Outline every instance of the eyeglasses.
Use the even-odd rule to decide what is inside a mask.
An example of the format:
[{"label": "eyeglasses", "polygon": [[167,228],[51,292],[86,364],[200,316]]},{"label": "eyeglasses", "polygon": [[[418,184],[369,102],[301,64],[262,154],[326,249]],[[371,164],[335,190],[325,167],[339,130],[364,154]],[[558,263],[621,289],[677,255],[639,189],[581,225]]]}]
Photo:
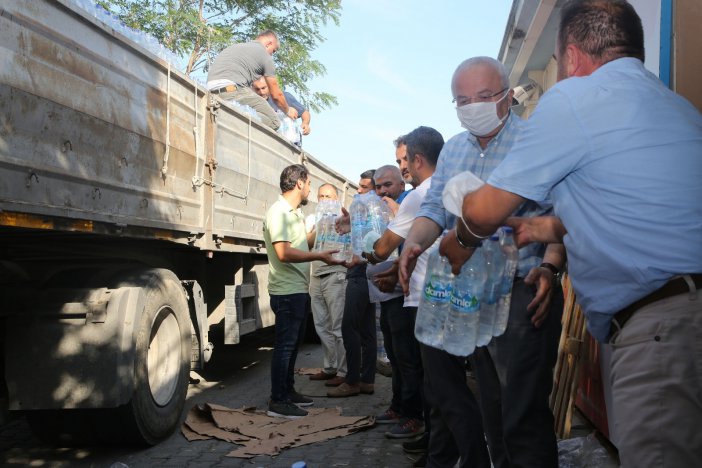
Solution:
[{"label": "eyeglasses", "polygon": [[490,95],[480,96],[473,98],[462,96],[458,96],[451,101],[459,107],[469,104],[479,102],[490,102],[496,97],[502,94],[510,88],[505,88],[495,93]]}]

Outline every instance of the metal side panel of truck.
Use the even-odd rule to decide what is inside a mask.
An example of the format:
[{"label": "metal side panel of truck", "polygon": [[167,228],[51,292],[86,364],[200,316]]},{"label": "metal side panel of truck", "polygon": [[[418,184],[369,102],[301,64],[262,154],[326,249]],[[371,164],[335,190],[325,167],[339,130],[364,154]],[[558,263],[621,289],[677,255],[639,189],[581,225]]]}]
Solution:
[{"label": "metal side panel of truck", "polygon": [[225,343],[237,343],[241,335],[274,323],[267,292],[267,263],[261,228],[266,210],[279,197],[279,172],[292,163],[306,163],[315,187],[326,181],[338,187],[347,207],[356,185],[228,104],[219,100],[164,61],[68,0],[0,0],[0,299],[0,328],[3,359],[0,404],[8,410],[24,410],[37,434],[50,439],[91,436],[153,444],[168,436],[178,423],[184,403],[191,368],[204,364],[212,351],[208,332],[218,326]]}]

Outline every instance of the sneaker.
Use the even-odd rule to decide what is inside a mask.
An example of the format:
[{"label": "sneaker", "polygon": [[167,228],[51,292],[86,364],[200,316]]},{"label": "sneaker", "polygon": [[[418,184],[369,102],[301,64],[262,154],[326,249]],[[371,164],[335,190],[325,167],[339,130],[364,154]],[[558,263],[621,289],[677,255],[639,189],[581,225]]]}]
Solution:
[{"label": "sneaker", "polygon": [[378,424],[395,424],[399,423],[401,418],[400,414],[391,409],[389,409],[375,417],[375,422]]},{"label": "sneaker", "polygon": [[363,394],[368,394],[370,395],[374,393],[374,384],[372,383],[365,383],[361,382],[360,385],[360,393]]},{"label": "sneaker", "polygon": [[427,451],[429,440],[429,434],[425,432],[420,438],[402,443],[402,447],[404,452],[409,453],[423,453]]},{"label": "sneaker", "polygon": [[275,417],[279,417],[291,419],[297,419],[308,415],[308,412],[300,408],[296,405],[289,401],[279,402],[270,401],[269,404],[267,414],[269,416]]},{"label": "sneaker", "polygon": [[326,381],[324,385],[328,387],[336,387],[340,385],[345,382],[345,377],[339,376],[335,376],[335,377],[330,379]]},{"label": "sneaker", "polygon": [[309,379],[314,381],[318,381],[327,380],[335,378],[336,374],[337,373],[327,373],[323,371],[320,371],[315,374],[311,375],[310,375]]},{"label": "sneaker", "polygon": [[314,404],[313,400],[295,391],[293,391],[289,396],[290,401],[299,407],[305,407],[310,406]]},{"label": "sneaker", "polygon": [[424,433],[424,425],[422,421],[414,418],[408,418],[394,425],[385,435],[388,438],[394,439],[399,438],[410,438]]},{"label": "sneaker", "polygon": [[351,385],[345,382],[335,388],[331,389],[327,392],[327,397],[337,398],[341,398],[346,397],[355,396],[359,395],[360,391],[360,384]]},{"label": "sneaker", "polygon": [[392,367],[390,363],[379,359],[376,362],[376,372],[387,377],[392,377]]}]

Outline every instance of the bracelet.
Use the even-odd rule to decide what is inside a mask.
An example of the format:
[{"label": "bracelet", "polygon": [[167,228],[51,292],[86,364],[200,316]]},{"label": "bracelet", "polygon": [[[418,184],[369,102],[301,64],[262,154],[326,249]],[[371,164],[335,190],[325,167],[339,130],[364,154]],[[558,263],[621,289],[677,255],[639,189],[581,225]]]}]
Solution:
[{"label": "bracelet", "polygon": [[554,265],[550,263],[546,262],[539,264],[539,268],[544,268],[550,270],[554,276],[558,276],[560,272],[560,270]]},{"label": "bracelet", "polygon": [[490,237],[489,235],[485,236],[481,236],[474,233],[469,227],[462,215],[459,218],[464,226],[468,232],[470,234],[477,239],[481,240],[486,239]]},{"label": "bracelet", "polygon": [[371,263],[374,264],[380,263],[382,261],[375,255],[375,251],[374,250],[370,252],[362,252],[361,256]]},{"label": "bracelet", "polygon": [[460,238],[459,234],[457,229],[456,228],[455,233],[456,240],[459,245],[460,246],[465,249],[474,249],[478,248],[482,246],[482,241],[477,241],[477,243],[471,244],[467,243]]}]

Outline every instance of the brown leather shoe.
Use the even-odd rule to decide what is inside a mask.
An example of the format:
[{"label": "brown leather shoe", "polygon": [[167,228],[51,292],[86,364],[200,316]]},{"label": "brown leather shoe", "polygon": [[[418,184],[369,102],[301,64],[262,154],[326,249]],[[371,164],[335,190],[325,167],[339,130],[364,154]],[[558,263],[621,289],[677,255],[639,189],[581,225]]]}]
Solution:
[{"label": "brown leather shoe", "polygon": [[374,393],[374,384],[370,383],[365,383],[361,382],[360,385],[360,393],[363,394],[368,394],[370,395]]},{"label": "brown leather shoe", "polygon": [[311,375],[310,375],[309,379],[315,381],[329,380],[335,378],[336,374],[336,373],[331,374],[321,371],[315,374]]},{"label": "brown leather shoe", "polygon": [[348,383],[344,382],[337,387],[329,390],[327,393],[327,397],[337,398],[341,398],[359,395],[360,391],[360,384],[350,385]]},{"label": "brown leather shoe", "polygon": [[345,382],[345,377],[339,376],[337,376],[333,378],[326,381],[324,385],[328,387],[336,387],[340,385]]}]

